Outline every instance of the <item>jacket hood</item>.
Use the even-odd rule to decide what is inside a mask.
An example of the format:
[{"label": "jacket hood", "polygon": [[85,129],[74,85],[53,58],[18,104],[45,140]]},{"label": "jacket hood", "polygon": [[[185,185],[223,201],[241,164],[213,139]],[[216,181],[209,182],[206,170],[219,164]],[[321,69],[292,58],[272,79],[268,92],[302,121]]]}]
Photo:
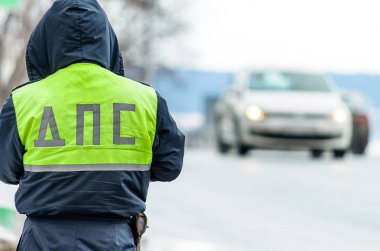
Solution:
[{"label": "jacket hood", "polygon": [[95,63],[119,75],[124,76],[123,61],[119,48],[117,38],[105,13],[96,0],[57,0],[40,20],[32,34],[28,43],[26,53],[26,63],[28,75],[30,81],[37,81],[44,78],[69,65],[78,62],[90,62]]}]

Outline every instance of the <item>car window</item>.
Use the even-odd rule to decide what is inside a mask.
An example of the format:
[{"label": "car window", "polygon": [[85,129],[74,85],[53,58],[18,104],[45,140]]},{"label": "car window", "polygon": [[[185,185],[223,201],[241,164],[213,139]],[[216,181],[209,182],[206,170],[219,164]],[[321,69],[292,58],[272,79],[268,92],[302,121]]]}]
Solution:
[{"label": "car window", "polygon": [[262,73],[256,73],[252,74],[249,86],[251,90],[261,90],[284,91],[300,91],[323,92],[329,92],[331,91],[324,77],[320,75],[314,74],[291,73],[281,72],[266,72]]}]

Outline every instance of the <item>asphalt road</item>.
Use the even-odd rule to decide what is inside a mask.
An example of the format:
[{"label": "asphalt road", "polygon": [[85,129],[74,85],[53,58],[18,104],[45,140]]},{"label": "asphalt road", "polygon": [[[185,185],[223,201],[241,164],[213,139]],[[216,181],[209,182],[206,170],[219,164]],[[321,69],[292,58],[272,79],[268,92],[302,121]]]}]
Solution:
[{"label": "asphalt road", "polygon": [[355,157],[350,155],[345,160],[335,160],[330,156],[326,156],[321,160],[311,160],[307,153],[257,151],[250,153],[246,158],[241,158],[232,153],[223,156],[210,149],[187,150],[183,172],[179,179],[171,183],[151,183],[148,201],[149,228],[145,238],[144,248],[149,251],[299,251],[376,251],[380,249],[380,156]]}]

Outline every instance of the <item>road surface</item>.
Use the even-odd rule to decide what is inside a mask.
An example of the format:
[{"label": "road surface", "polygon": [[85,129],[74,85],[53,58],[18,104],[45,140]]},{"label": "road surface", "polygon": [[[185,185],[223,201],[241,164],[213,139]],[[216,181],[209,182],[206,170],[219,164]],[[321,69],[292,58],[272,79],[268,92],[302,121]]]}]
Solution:
[{"label": "road surface", "polygon": [[178,180],[170,184],[156,183],[151,184],[147,207],[151,226],[146,235],[144,244],[148,251],[310,251],[371,251],[380,250],[380,156],[358,157],[349,156],[343,160],[333,160],[331,156],[326,156],[321,160],[311,160],[307,153],[258,151],[250,153],[247,157],[241,158],[232,153],[225,156],[220,155],[211,149],[187,150],[183,172]]},{"label": "road surface", "polygon": [[[171,183],[151,183],[147,204],[150,227],[144,237],[143,250],[148,251],[312,251],[380,251],[380,154],[374,151],[366,157],[354,157],[350,155],[344,160],[333,160],[330,155],[318,161],[310,159],[307,153],[303,152],[258,151],[252,152],[245,158],[240,158],[233,153],[223,156],[210,149],[187,150],[183,171],[179,179]],[[12,198],[2,185],[0,203],[7,197],[9,203]]]}]

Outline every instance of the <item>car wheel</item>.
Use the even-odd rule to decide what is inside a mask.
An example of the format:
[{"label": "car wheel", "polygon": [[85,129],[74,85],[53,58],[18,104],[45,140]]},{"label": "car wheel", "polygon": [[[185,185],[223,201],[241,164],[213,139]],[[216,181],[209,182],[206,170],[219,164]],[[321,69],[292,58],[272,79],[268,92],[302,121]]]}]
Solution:
[{"label": "car wheel", "polygon": [[352,149],[352,153],[356,155],[364,155],[365,153],[366,148],[364,147],[360,147],[362,148],[356,148]]},{"label": "car wheel", "polygon": [[216,145],[217,143],[217,148],[218,152],[224,154],[228,152],[231,148],[231,146],[223,142],[222,141],[217,135]]},{"label": "car wheel", "polygon": [[235,144],[237,151],[237,152],[239,156],[243,156],[247,155],[248,151],[252,148],[251,147],[242,143],[241,134],[239,127],[239,123],[237,118],[234,119],[234,125],[233,123],[235,135]]},{"label": "car wheel", "polygon": [[356,142],[353,142],[352,147],[351,145],[351,150],[353,154],[358,155],[364,155],[365,153],[368,142],[368,138],[367,140],[361,139],[363,140],[356,140]]},{"label": "car wheel", "polygon": [[346,150],[333,150],[334,158],[339,159],[343,159],[346,153]]},{"label": "car wheel", "polygon": [[317,159],[321,158],[324,152],[323,150],[319,149],[313,149],[312,151],[311,149],[311,154],[312,158]]},{"label": "car wheel", "polygon": [[215,128],[215,139],[216,147],[219,153],[224,154],[228,152],[232,147],[232,145],[231,144],[226,142],[226,138],[222,135],[225,135],[226,131],[226,124],[228,128],[228,125],[232,123],[228,123],[228,118],[222,117],[220,117],[216,119]]},{"label": "car wheel", "polygon": [[250,147],[243,145],[239,144],[237,147],[237,149],[238,155],[243,156],[245,156],[247,154],[250,149]]}]

